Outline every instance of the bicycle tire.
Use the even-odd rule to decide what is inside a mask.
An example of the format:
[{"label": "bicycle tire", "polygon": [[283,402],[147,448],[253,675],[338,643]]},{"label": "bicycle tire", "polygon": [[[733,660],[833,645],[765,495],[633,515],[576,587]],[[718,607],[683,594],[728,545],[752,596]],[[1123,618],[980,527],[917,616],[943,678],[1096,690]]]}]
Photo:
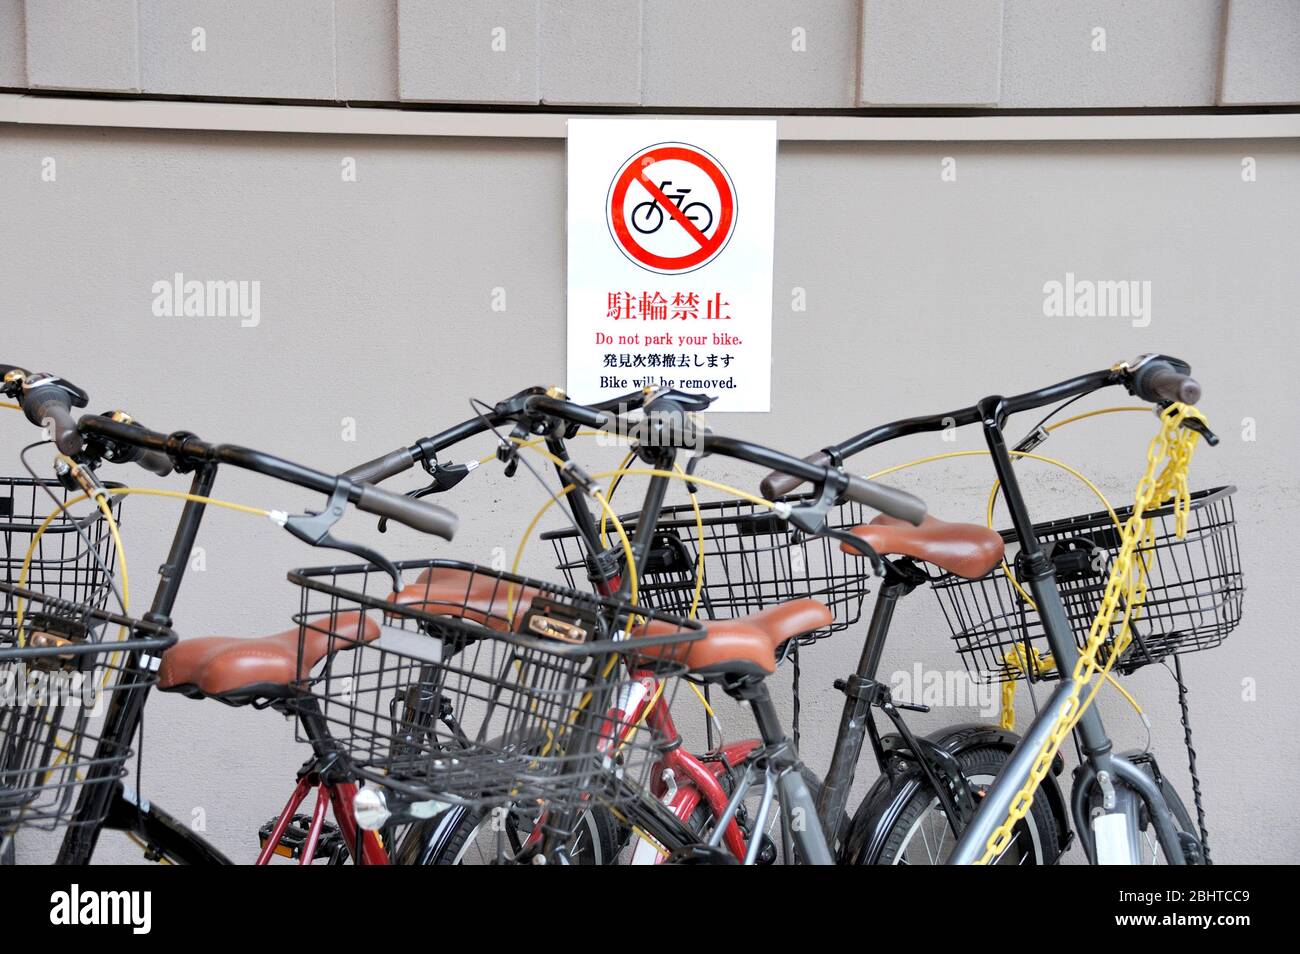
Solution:
[{"label": "bicycle tire", "polygon": [[[588,850],[579,849],[569,860],[572,865],[601,865],[614,863],[621,846],[623,834],[612,814],[604,808],[591,808],[579,818],[580,833],[574,837],[579,839],[584,830],[587,835]],[[471,841],[491,819],[491,812],[472,810],[463,812],[460,819],[422,863],[432,866],[443,866],[474,863],[468,860],[468,852],[472,850]],[[414,838],[427,837],[437,830],[438,818],[421,824],[422,832]],[[478,862],[493,863],[480,851]],[[396,857],[411,857],[399,851]]]},{"label": "bicycle tire", "polygon": [[[1205,864],[1204,857],[1200,849],[1200,839],[1199,830],[1178,793],[1166,777],[1161,775],[1158,781],[1158,785],[1170,811],[1180,835],[1187,835],[1196,846],[1190,853],[1185,843],[1184,849],[1184,861],[1188,864]],[[1160,845],[1154,838],[1148,814],[1144,807],[1139,824],[1141,832],[1151,832],[1153,837],[1144,842],[1151,849],[1151,860],[1147,860],[1144,854],[1141,864],[1155,864]],[[1149,765],[1141,765],[1142,770],[1154,777],[1154,773]]]},{"label": "bicycle tire", "polygon": [[[952,832],[939,808],[937,795],[927,781],[922,778],[918,787],[900,784],[884,809],[883,817],[893,814],[895,819],[884,839],[876,864],[915,864],[919,853],[912,851],[913,847],[925,850],[930,863],[943,863],[948,856],[942,850],[947,844],[950,854]],[[1015,855],[1005,854],[999,863],[1054,864],[1059,858],[1059,835],[1055,819],[1049,806],[1041,798],[1035,800],[1029,813],[1020,824],[1013,847],[1026,844],[1022,839],[1027,834],[1034,853],[1020,852]],[[965,776],[976,784],[990,784],[1003,769],[1009,754],[1004,748],[981,744],[955,756]],[[921,824],[930,811],[935,811],[938,825],[932,826],[937,844],[931,844]],[[919,844],[914,840],[918,837],[924,839]]]}]

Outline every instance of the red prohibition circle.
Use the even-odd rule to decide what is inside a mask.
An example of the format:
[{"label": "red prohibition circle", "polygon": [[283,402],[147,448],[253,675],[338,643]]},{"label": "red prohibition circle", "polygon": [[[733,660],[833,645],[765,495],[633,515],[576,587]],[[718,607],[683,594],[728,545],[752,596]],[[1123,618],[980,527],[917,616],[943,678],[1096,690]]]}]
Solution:
[{"label": "red prohibition circle", "polygon": [[[724,248],[731,236],[736,216],[736,194],[729,176],[718,161],[698,147],[673,143],[653,146],[635,155],[624,166],[611,185],[607,209],[609,226],[619,248],[633,262],[652,271],[674,273],[691,271],[710,261]],[[717,190],[721,207],[712,237],[705,237],[646,175],[644,170],[655,163],[667,160],[680,160],[695,166],[709,178]],[[623,211],[629,188],[637,180],[677,223],[690,234],[699,247],[686,255],[674,257],[659,255],[643,247],[628,229]]]}]

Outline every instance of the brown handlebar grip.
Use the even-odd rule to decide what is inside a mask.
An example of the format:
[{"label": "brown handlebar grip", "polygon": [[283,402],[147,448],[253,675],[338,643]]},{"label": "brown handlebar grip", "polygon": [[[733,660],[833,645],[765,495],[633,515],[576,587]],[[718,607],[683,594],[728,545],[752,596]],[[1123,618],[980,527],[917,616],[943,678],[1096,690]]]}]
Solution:
[{"label": "brown handlebar grip", "polygon": [[361,483],[357,508],[368,513],[396,521],[421,532],[431,534],[448,541],[453,538],[458,525],[457,514],[438,505],[387,491],[371,484]]},{"label": "brown handlebar grip", "polygon": [[403,472],[414,465],[415,459],[410,450],[403,447],[344,472],[343,476],[356,482],[377,483]]},{"label": "brown handlebar grip", "polygon": [[[763,497],[769,500],[775,500],[790,493],[805,482],[801,479],[778,471],[774,471],[766,476],[760,484],[760,491]],[[825,467],[830,465],[832,459],[823,451],[819,451],[803,459],[808,463],[818,467]]]}]

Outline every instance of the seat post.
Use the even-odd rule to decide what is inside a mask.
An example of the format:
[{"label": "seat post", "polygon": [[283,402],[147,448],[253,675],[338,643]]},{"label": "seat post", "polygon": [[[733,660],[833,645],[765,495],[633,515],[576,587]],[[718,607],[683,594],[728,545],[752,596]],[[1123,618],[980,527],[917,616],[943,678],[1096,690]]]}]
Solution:
[{"label": "seat post", "polygon": [[856,674],[863,679],[872,680],[876,677],[894,613],[898,600],[912,592],[919,584],[925,581],[924,574],[909,560],[886,560],[883,584],[875,604],[864,641]]},{"label": "seat post", "polygon": [[776,746],[788,739],[765,682],[761,679],[755,680],[746,680],[746,687],[743,697],[750,703],[762,741],[765,746]]},{"label": "seat post", "polygon": [[[830,822],[840,817],[846,808],[867,732],[871,706],[878,697],[879,688],[875,681],[897,602],[919,584],[894,562],[887,560],[884,582],[873,609],[856,672],[846,680],[837,680],[835,686],[845,693],[845,699],[830,766],[818,796],[818,811],[824,827],[830,832],[838,827]],[[913,574],[920,572],[912,567]]]},{"label": "seat post", "polygon": [[[819,820],[815,798],[803,778],[803,768],[793,742],[785,733],[765,682],[761,679],[748,679],[744,697],[750,702],[764,746],[765,763],[764,768],[769,785],[775,783],[779,791],[785,825],[796,819],[803,819],[803,825],[794,827],[792,834],[801,855],[809,864],[830,865],[834,863],[834,848],[827,840],[824,827]],[[750,837],[757,838],[758,832]]]}]

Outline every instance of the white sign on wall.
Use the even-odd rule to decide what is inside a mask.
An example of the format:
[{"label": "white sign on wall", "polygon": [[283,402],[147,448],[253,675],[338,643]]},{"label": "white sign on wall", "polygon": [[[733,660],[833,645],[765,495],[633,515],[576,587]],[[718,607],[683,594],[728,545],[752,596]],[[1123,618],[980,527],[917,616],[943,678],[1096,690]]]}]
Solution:
[{"label": "white sign on wall", "polygon": [[576,400],[592,403],[647,386],[668,386],[717,396],[711,411],[769,411],[776,123],[770,120],[704,120],[572,119],[568,126],[568,393]]}]

